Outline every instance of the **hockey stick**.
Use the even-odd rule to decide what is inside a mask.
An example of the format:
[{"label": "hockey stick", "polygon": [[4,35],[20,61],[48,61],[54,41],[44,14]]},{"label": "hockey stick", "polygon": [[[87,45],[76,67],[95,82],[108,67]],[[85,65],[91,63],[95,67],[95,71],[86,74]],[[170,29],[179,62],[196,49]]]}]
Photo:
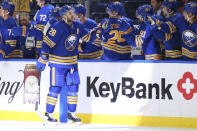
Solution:
[{"label": "hockey stick", "polygon": [[38,110],[38,106],[39,102],[37,101],[36,100],[35,107],[35,111],[38,116],[45,121],[47,121],[48,118],[44,115]]},{"label": "hockey stick", "polygon": [[39,75],[38,82],[39,90],[39,94],[38,99],[35,104],[35,111],[38,116],[45,121],[48,119],[48,118],[39,111],[38,107],[40,103],[40,90],[41,76],[41,70],[39,70]]}]

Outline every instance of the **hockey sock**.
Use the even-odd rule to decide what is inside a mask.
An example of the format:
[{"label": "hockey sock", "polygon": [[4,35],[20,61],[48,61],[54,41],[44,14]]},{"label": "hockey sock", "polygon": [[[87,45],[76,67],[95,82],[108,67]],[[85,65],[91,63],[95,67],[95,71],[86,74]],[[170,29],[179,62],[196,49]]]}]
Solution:
[{"label": "hockey sock", "polygon": [[72,85],[74,86],[69,86],[68,95],[67,97],[68,109],[69,112],[75,112],[76,110],[77,105],[78,101],[78,85]]},{"label": "hockey sock", "polygon": [[78,97],[76,93],[71,93],[73,94],[68,93],[67,99],[68,105],[68,111],[73,112],[77,111],[76,110],[76,108],[78,101]]},{"label": "hockey sock", "polygon": [[47,96],[46,112],[51,113],[55,112],[54,111],[54,109],[56,105],[58,99],[58,95],[61,89],[60,87],[50,87],[49,92]]}]

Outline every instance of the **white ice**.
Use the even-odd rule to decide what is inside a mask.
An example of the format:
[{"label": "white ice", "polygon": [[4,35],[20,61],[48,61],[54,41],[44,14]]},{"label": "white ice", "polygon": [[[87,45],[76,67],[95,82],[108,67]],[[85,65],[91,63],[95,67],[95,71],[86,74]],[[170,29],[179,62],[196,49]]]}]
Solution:
[{"label": "white ice", "polygon": [[157,127],[149,127],[135,126],[131,126],[113,125],[107,125],[95,124],[91,124],[73,125],[75,124],[70,125],[66,124],[62,124],[58,123],[57,125],[51,125],[43,126],[43,123],[41,122],[37,122],[11,121],[2,121],[1,119],[0,124],[0,131],[16,131],[14,130],[21,131],[197,131],[197,129],[179,128],[175,128]]}]

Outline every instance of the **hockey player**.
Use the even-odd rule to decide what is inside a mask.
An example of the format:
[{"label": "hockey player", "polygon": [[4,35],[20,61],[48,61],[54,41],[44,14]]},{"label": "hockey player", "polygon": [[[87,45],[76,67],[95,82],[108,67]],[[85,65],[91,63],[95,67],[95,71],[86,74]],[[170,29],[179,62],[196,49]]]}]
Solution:
[{"label": "hockey player", "polygon": [[149,25],[146,23],[145,18],[146,16],[153,15],[153,10],[151,6],[149,5],[143,5],[137,8],[136,15],[138,19],[141,23],[139,27],[139,34],[135,36],[135,41],[133,42],[133,46],[136,47],[142,47],[143,55],[145,56],[145,60],[161,60],[161,49],[160,45],[156,39],[153,35],[153,32]]},{"label": "hockey player", "polygon": [[[162,33],[162,34],[156,30],[153,35],[164,41],[165,55],[165,59],[168,60],[180,60],[182,59],[181,44],[181,36],[177,33],[179,32],[175,32],[171,34],[167,33]],[[177,13],[176,12],[178,8],[178,2],[175,0],[165,0],[162,4],[162,13],[165,17],[165,21],[175,21],[181,17],[184,17],[181,14]]]},{"label": "hockey player", "polygon": [[158,27],[158,30],[163,32],[172,34],[177,31],[181,37],[182,53],[184,61],[185,60],[197,60],[197,45],[196,47],[197,41],[196,37],[197,31],[197,3],[195,2],[191,2],[184,5],[183,12],[184,18],[180,17],[174,21],[172,21],[162,22],[157,19],[153,17],[150,17],[149,20],[151,22],[152,26],[154,26]]},{"label": "hockey player", "polygon": [[1,6],[2,8],[2,19],[0,19],[0,30],[5,30],[3,29],[7,30],[5,29],[10,29],[17,26],[15,18],[12,16],[14,12],[15,7],[13,3],[14,2],[10,2],[7,1],[3,2]]},{"label": "hockey player", "polygon": [[2,3],[3,13],[3,19],[1,19],[0,24],[0,28],[2,39],[3,37],[2,44],[0,46],[1,54],[0,59],[9,58],[22,58],[23,56],[22,51],[20,46],[17,42],[17,41],[16,37],[12,35],[12,28],[16,27],[17,26],[16,23],[15,18],[12,16],[14,12],[15,7],[13,3],[5,1],[5,2]]},{"label": "hockey player", "polygon": [[42,47],[43,37],[43,33],[45,26],[47,23],[49,19],[49,14],[51,9],[52,10],[54,7],[51,5],[50,4],[51,0],[37,0],[37,4],[40,8],[41,6],[41,8],[36,14],[34,18],[36,19],[34,19],[36,23],[35,22],[36,34],[36,50],[38,53],[39,56],[41,48]]},{"label": "hockey player", "polygon": [[[79,59],[100,59],[102,55],[103,51],[102,53],[101,40],[97,39],[94,42],[82,43],[80,48],[82,49],[82,52],[79,53]],[[76,15],[77,15],[78,20],[83,23],[87,30],[89,30],[89,31],[94,28],[98,26],[97,25],[96,21],[92,20],[93,19],[88,18],[85,16],[86,12],[86,8],[82,5],[80,4],[78,4],[73,7]]]},{"label": "hockey player", "polygon": [[131,44],[130,46],[131,40],[131,35],[132,29],[130,25],[123,19],[120,18],[120,14],[122,10],[122,6],[118,3],[120,2],[113,2],[109,4],[107,8],[107,13],[109,14],[109,18],[107,18],[101,21],[99,25],[98,24],[97,36],[103,40],[103,46],[102,44],[103,50],[103,54],[102,59],[107,60],[127,60],[131,59]]},{"label": "hockey player", "polygon": [[[37,62],[37,70],[44,70],[44,69],[48,60],[51,69],[50,74],[50,85],[49,92],[47,98],[46,111],[45,115],[48,117],[48,121],[53,122],[57,122],[57,119],[53,118],[52,114],[54,110],[59,94],[62,88],[68,88],[68,94],[67,98],[68,106],[68,121],[78,122],[82,121],[74,115],[77,107],[78,95],[78,90],[80,81],[78,71],[78,67],[77,60],[79,39],[89,32],[84,28],[83,24],[78,21],[74,21],[75,17],[76,17],[73,10],[70,6],[63,6],[60,12],[61,17],[64,19],[52,25],[46,36],[44,39],[42,47],[42,52],[40,57]],[[83,39],[88,39],[87,37]]]}]

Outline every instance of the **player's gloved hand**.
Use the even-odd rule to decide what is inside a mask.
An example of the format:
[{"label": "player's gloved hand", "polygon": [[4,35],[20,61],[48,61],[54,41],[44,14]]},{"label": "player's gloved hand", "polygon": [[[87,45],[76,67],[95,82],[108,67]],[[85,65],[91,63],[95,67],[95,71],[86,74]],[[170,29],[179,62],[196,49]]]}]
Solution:
[{"label": "player's gloved hand", "polygon": [[0,61],[4,59],[3,53],[2,55],[0,52]]},{"label": "player's gloved hand", "polygon": [[106,20],[102,25],[102,27],[104,30],[107,29],[108,25],[108,20]]},{"label": "player's gloved hand", "polygon": [[48,57],[47,56],[42,54],[37,61],[36,66],[37,66],[37,70],[40,71],[44,71],[44,70],[46,66],[47,60],[48,62]]},{"label": "player's gloved hand", "polygon": [[146,20],[147,18],[147,22],[148,20],[152,26],[157,25],[155,26],[160,26],[162,23],[160,20],[153,16],[147,16]]}]

